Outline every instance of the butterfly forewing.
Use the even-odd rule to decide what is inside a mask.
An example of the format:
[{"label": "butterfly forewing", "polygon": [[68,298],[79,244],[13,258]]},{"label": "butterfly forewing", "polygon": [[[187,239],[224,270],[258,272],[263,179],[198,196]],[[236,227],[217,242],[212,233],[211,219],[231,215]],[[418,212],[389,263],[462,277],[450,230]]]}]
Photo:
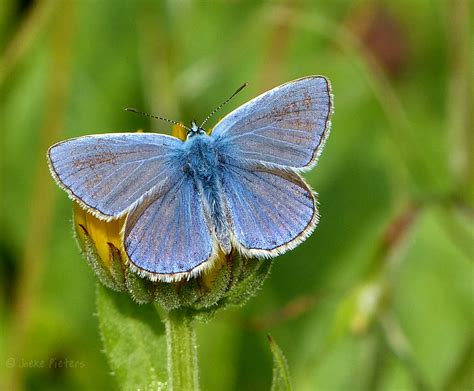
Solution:
[{"label": "butterfly forewing", "polygon": [[329,81],[325,78],[320,76],[312,76],[286,83],[263,94],[233,111],[214,127],[212,135],[220,146],[222,153],[235,159],[244,160],[258,164],[264,164],[296,169],[311,167],[315,163],[329,133],[330,117],[332,106]]},{"label": "butterfly forewing", "polygon": [[121,134],[117,133],[82,137],[61,142],[52,146],[48,153],[51,172],[57,181],[73,198],[84,206],[93,210],[101,217],[117,217],[128,209],[147,192],[164,181],[172,170],[173,159],[175,152],[183,142],[173,137],[157,134],[145,134],[139,133]]}]

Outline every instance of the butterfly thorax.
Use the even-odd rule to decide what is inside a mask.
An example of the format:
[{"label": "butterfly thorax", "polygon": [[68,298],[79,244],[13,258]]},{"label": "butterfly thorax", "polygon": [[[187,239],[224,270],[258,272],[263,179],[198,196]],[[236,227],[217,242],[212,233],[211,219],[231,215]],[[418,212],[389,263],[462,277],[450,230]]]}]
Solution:
[{"label": "butterfly thorax", "polygon": [[184,172],[190,175],[197,180],[204,182],[212,182],[214,176],[218,165],[218,161],[213,140],[205,134],[203,135],[197,135],[189,139],[184,143],[185,153],[185,163]]},{"label": "butterfly thorax", "polygon": [[230,252],[230,244],[228,232],[228,227],[222,195],[221,170],[221,164],[217,150],[213,139],[205,133],[188,139],[184,144],[186,153],[183,171],[192,178],[196,186],[202,197],[210,224],[209,225],[214,228],[214,232],[225,252]]}]

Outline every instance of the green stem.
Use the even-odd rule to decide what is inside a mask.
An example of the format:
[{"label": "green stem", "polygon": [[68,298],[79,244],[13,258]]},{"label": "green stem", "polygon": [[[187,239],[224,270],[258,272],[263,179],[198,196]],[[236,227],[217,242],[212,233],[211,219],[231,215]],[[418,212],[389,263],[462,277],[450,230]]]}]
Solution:
[{"label": "green stem", "polygon": [[188,391],[199,390],[198,364],[196,339],[193,319],[182,310],[174,310],[167,313],[165,321],[167,345],[168,377],[169,390],[184,390]]}]

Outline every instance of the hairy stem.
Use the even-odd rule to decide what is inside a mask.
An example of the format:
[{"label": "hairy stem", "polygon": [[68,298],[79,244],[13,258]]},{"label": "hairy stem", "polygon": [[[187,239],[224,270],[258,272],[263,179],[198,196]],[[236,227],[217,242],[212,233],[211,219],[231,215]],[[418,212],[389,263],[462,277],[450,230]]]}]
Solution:
[{"label": "hairy stem", "polygon": [[198,362],[195,332],[193,319],[182,310],[174,310],[167,313],[165,320],[167,345],[168,377],[169,390],[199,390]]}]

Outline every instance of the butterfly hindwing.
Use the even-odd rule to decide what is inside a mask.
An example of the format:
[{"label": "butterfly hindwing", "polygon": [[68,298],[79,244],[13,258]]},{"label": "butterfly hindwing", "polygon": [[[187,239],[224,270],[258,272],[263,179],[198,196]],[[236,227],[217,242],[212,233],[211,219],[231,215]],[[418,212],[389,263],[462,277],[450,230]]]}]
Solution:
[{"label": "butterfly hindwing", "polygon": [[175,152],[183,142],[173,137],[157,134],[131,133],[117,133],[79,137],[55,144],[48,151],[49,165],[53,176],[61,187],[69,193],[71,197],[96,214],[100,218],[111,218],[119,216],[126,211],[147,192],[164,181],[170,173],[170,166]]},{"label": "butterfly hindwing", "polygon": [[223,175],[223,188],[231,219],[231,228],[238,247],[245,253],[253,255],[273,256],[292,248],[298,244],[312,232],[318,222],[318,215],[315,198],[312,192],[299,175],[293,172],[277,170],[262,166],[249,168],[237,165],[228,164]]},{"label": "butterfly hindwing", "polygon": [[171,181],[155,191],[145,200],[129,212],[124,229],[124,247],[129,259],[139,272],[154,279],[169,280],[175,280],[186,274],[198,272],[203,267],[209,264],[215,253],[214,244],[211,233],[205,219],[201,196],[192,178],[187,176],[178,176],[176,181]]},{"label": "butterfly hindwing", "polygon": [[236,109],[221,120],[215,127],[211,135],[216,141],[222,153],[235,159],[249,161],[258,164],[271,165],[294,169],[303,169],[312,167],[315,163],[329,133],[332,104],[329,81],[321,76],[310,76],[287,83],[268,91]]}]

